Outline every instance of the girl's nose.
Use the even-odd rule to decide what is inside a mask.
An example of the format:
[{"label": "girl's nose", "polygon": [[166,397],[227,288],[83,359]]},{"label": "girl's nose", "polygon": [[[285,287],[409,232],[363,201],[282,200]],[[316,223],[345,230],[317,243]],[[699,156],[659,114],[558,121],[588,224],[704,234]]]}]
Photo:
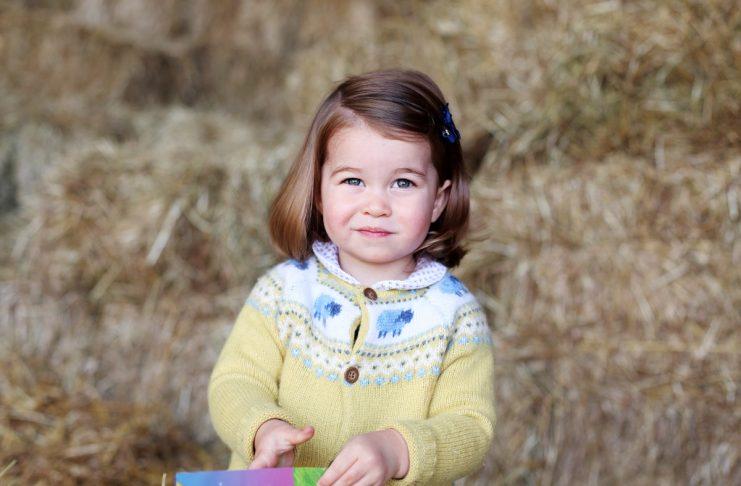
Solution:
[{"label": "girl's nose", "polygon": [[364,213],[373,216],[379,216],[390,215],[391,211],[390,205],[385,196],[371,191],[368,191],[367,197],[364,208]]}]

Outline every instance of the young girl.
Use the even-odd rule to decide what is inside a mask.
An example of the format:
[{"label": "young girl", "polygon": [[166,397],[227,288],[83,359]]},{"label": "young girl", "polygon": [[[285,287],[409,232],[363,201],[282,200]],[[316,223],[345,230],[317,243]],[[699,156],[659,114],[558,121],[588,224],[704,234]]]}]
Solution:
[{"label": "young girl", "polygon": [[318,485],[373,484],[447,484],[478,469],[491,445],[495,420],[491,337],[483,311],[472,294],[449,271],[466,254],[461,245],[469,217],[468,182],[462,161],[460,137],[439,87],[427,76],[417,71],[385,70],[348,78],[332,91],[318,109],[304,143],[272,207],[269,224],[275,246],[290,259],[276,265],[259,278],[241,310],[212,373],[208,393],[210,413],[216,432],[232,451],[229,469],[296,466],[327,467]]}]

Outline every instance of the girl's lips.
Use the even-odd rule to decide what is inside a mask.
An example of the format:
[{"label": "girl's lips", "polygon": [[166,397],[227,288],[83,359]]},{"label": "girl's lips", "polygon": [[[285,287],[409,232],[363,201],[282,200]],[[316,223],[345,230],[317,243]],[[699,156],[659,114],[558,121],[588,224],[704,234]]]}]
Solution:
[{"label": "girl's lips", "polygon": [[365,236],[376,238],[380,237],[384,237],[389,235],[392,233],[380,230],[359,229],[358,231]]}]

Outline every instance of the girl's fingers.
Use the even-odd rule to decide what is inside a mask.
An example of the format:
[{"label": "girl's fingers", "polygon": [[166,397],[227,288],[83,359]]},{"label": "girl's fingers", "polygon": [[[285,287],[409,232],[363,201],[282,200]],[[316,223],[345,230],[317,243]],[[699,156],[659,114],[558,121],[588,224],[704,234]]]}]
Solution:
[{"label": "girl's fingers", "polygon": [[247,469],[255,469],[268,468],[275,467],[278,459],[275,454],[267,453],[262,453],[257,455]]},{"label": "girl's fingers", "polygon": [[355,486],[383,486],[384,482],[379,480],[374,480],[371,474],[367,474],[355,482],[347,483]]},{"label": "girl's fingers", "polygon": [[256,457],[250,464],[247,468],[251,470],[254,469],[259,469],[264,467],[263,462],[260,457]]},{"label": "girl's fingers", "polygon": [[292,450],[284,454],[280,455],[276,467],[292,467],[294,460],[294,454]]},{"label": "girl's fingers", "polygon": [[268,468],[277,467],[289,467],[293,465],[294,455],[294,449],[296,445],[306,442],[314,435],[314,431],[313,427],[309,426],[302,429],[295,429],[287,433],[285,431],[282,439],[278,439],[277,443],[273,443],[271,450],[257,454],[248,469]]},{"label": "girl's fingers", "polygon": [[317,483],[317,486],[326,486],[335,485],[335,482],[342,476],[357,462],[357,458],[340,453],[330,465]]},{"label": "girl's fingers", "polygon": [[350,486],[374,484],[366,481],[367,479],[368,471],[363,470],[362,464],[358,461],[356,461],[342,474],[333,482],[333,486]]}]

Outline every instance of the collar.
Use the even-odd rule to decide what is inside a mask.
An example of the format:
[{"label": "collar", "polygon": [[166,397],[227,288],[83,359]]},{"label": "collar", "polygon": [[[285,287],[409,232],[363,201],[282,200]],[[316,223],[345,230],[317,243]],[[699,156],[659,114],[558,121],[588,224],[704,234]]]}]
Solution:
[{"label": "collar", "polygon": [[[396,289],[409,290],[425,288],[441,280],[447,271],[447,267],[426,255],[422,255],[418,259],[415,269],[405,280],[386,280],[377,282],[371,286],[376,290],[387,290]],[[354,277],[346,272],[340,267],[338,257],[339,249],[332,241],[324,242],[317,240],[312,243],[312,249],[316,257],[327,270],[344,281],[356,286],[361,286],[360,282]]]}]

